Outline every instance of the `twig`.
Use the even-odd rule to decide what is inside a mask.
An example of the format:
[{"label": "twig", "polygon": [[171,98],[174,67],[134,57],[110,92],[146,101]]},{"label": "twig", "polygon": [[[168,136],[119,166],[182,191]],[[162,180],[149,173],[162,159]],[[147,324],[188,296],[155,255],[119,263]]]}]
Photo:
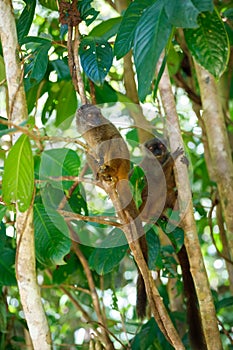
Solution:
[{"label": "twig", "polygon": [[230,342],[233,346],[233,339],[230,334],[230,332],[225,329],[224,325],[220,320],[218,317],[218,322],[219,324],[222,328],[222,333],[225,334],[230,341]]},{"label": "twig", "polygon": [[87,99],[86,97],[84,83],[82,78],[80,66],[79,61],[79,53],[78,55],[79,50],[80,40],[79,29],[78,24],[75,28],[75,33],[73,50],[75,67],[75,71],[76,79],[77,83],[82,104],[86,104],[87,103]]},{"label": "twig", "polygon": [[50,141],[59,142],[74,143],[79,145],[83,148],[88,152],[88,148],[86,144],[76,139],[67,137],[49,136],[41,136],[36,134],[35,132],[31,131],[26,127],[21,126],[9,120],[0,119],[0,124],[15,128],[17,131],[14,130],[14,131],[8,133],[8,134],[12,133],[21,132],[28,136],[32,139],[36,141]]},{"label": "twig", "polygon": [[58,210],[58,213],[65,217],[66,222],[67,221],[74,220],[80,220],[98,223],[100,224],[109,225],[117,227],[121,227],[122,226],[120,223],[113,221],[109,220],[109,217],[103,216],[87,216],[76,213],[64,211],[65,210]]},{"label": "twig", "polygon": [[[60,287],[59,288],[63,287],[64,288],[72,289],[73,290],[82,292],[86,294],[91,295],[91,292],[87,289],[84,288],[71,285],[66,285],[62,284],[58,286]],[[40,285],[40,288],[45,289],[54,289],[54,284],[48,285],[42,284],[44,285]]]},{"label": "twig", "polygon": [[91,293],[94,308],[99,321],[104,327],[104,333],[105,343],[106,349],[110,350],[114,350],[114,347],[108,333],[110,333],[109,332],[105,324],[105,321],[103,315],[102,315],[98,296],[94,282],[92,274],[87,261],[85,257],[81,251],[78,244],[76,244],[74,240],[76,239],[76,234],[71,229],[71,238],[73,239],[72,246],[75,253],[79,259],[82,265],[86,275],[89,286]]}]

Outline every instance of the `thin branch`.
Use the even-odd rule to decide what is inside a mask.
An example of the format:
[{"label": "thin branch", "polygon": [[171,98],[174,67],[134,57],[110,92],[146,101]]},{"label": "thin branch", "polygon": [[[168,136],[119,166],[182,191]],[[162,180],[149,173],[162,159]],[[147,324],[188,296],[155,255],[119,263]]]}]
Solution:
[{"label": "thin branch", "polygon": [[87,101],[84,84],[81,73],[81,70],[79,60],[79,50],[80,40],[79,29],[78,24],[75,28],[75,33],[73,51],[74,55],[75,71],[77,84],[79,89],[79,93],[81,100],[82,104],[86,104],[87,102]]},{"label": "thin branch", "polygon": [[[59,288],[66,288],[71,289],[73,290],[82,292],[86,294],[91,295],[91,292],[87,289],[84,288],[71,285],[68,285],[63,284],[59,285]],[[54,284],[48,285],[47,285],[44,284],[39,286],[43,289],[54,289]]]},{"label": "thin branch", "polygon": [[66,221],[75,220],[80,220],[98,223],[100,224],[109,225],[117,227],[121,227],[122,226],[120,223],[113,221],[109,220],[109,217],[103,216],[87,216],[76,213],[64,211],[65,210],[58,210],[58,213],[62,215],[65,219]]},{"label": "thin branch", "polygon": [[[90,289],[94,308],[99,321],[104,327],[104,331],[105,345],[107,350],[114,350],[114,347],[108,333],[107,326],[105,325],[105,321],[103,315],[102,315],[98,296],[93,278],[91,270],[85,257],[81,251],[78,244],[76,244],[73,240],[72,245],[74,251],[81,263],[85,272]],[[71,234],[71,238],[76,241],[76,233],[71,230],[70,229]]]},{"label": "thin branch", "polygon": [[86,144],[80,141],[75,138],[64,137],[52,136],[41,136],[36,134],[35,131],[31,131],[26,127],[21,126],[15,123],[10,120],[5,119],[0,119],[0,124],[17,129],[17,131],[13,130],[14,131],[7,133],[9,134],[19,132],[21,132],[28,136],[32,139],[36,141],[48,141],[59,142],[74,143],[79,145],[87,151],[88,151],[88,148]]}]

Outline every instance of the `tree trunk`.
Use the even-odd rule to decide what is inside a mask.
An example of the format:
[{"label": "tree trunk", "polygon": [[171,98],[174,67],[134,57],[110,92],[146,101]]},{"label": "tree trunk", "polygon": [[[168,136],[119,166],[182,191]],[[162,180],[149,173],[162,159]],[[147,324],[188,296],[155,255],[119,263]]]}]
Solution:
[{"label": "tree trunk", "polygon": [[[32,341],[34,349],[43,350],[51,349],[51,339],[48,325],[41,301],[40,292],[37,282],[35,263],[34,231],[33,226],[33,210],[32,205],[25,213],[21,213],[16,207],[17,254],[16,257],[16,274],[21,301]],[[22,120],[27,119],[27,108],[25,94],[23,86],[23,73],[21,69],[17,49],[18,45],[16,29],[12,5],[10,0],[0,0],[0,35],[3,51],[8,89],[9,102],[8,111],[9,113],[8,118],[19,124]]]}]

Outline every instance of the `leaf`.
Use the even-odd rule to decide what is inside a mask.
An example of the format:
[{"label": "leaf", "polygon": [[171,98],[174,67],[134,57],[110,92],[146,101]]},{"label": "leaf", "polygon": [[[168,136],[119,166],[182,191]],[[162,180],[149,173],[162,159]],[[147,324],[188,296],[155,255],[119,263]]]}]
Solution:
[{"label": "leaf", "polygon": [[197,21],[197,17],[200,12],[194,5],[191,0],[185,0],[187,1],[179,0],[174,1],[166,0],[164,6],[169,22],[173,25],[178,27],[189,28],[193,28],[198,26]]},{"label": "leaf", "polygon": [[15,262],[15,250],[5,247],[0,247],[0,285],[3,286],[9,286],[16,285],[15,271],[14,270],[13,266]]},{"label": "leaf", "polygon": [[151,83],[155,72],[155,68],[160,55],[166,44],[171,33],[172,27],[168,20],[168,19],[163,8],[163,3],[159,0],[157,2],[145,10],[139,22],[135,33],[134,48],[133,50],[135,63],[138,79],[138,92],[140,100],[144,100],[146,96],[149,92]]},{"label": "leaf", "polygon": [[227,34],[224,25],[217,12],[215,10],[212,14],[208,12],[199,15],[198,20],[199,27],[196,29],[185,29],[185,38],[189,49],[194,57],[198,63],[210,72],[214,76],[218,78],[222,75],[226,68],[229,57],[229,44]]},{"label": "leaf", "polygon": [[51,47],[51,42],[52,41],[41,38],[34,38],[28,37],[23,40],[23,43],[27,43],[28,40],[32,40],[34,41],[29,41],[31,45],[27,44],[32,51],[29,61],[30,62],[26,64],[25,69],[25,90],[27,91],[32,87],[40,82],[43,78],[46,72],[48,64],[48,52]]},{"label": "leaf", "polygon": [[39,0],[39,3],[43,6],[51,10],[56,11],[58,10],[57,1],[55,0]]},{"label": "leaf", "polygon": [[109,39],[116,34],[119,28],[122,18],[120,17],[115,17],[117,18],[112,18],[108,20],[101,22],[100,24],[93,28],[89,34],[89,36],[93,37],[97,37],[102,39],[103,40],[107,40]]},{"label": "leaf", "polygon": [[212,12],[214,9],[214,4],[212,0],[192,0],[193,3],[196,8],[201,12],[208,11]]},{"label": "leaf", "polygon": [[2,204],[0,204],[0,222],[1,222],[6,212],[7,208],[7,207]]},{"label": "leaf", "polygon": [[6,77],[5,70],[5,66],[4,61],[2,56],[0,54],[0,81],[3,81]]},{"label": "leaf", "polygon": [[97,11],[89,4],[91,4],[93,0],[79,0],[78,3],[78,9],[80,13],[81,18],[86,22],[87,26],[89,25],[95,20],[99,13],[99,11]]},{"label": "leaf", "polygon": [[227,297],[217,302],[216,306],[217,310],[218,311],[223,308],[225,309],[226,307],[233,306],[233,297]]},{"label": "leaf", "polygon": [[114,47],[114,52],[117,59],[119,59],[128,53],[127,52],[132,48],[136,28],[139,21],[144,10],[154,2],[153,0],[136,0],[130,4],[126,10],[122,19],[116,39]]},{"label": "leaf", "polygon": [[176,226],[169,222],[168,223],[165,221],[161,219],[160,218],[157,222],[158,224],[166,235],[167,235],[175,248],[176,252],[177,252],[180,250],[184,243],[184,231],[180,227]]},{"label": "leaf", "polygon": [[26,35],[27,35],[30,29],[33,19],[35,11],[36,4],[36,0],[25,0],[23,1],[27,4],[26,5],[24,9],[17,22],[17,28],[18,40],[20,44],[22,40]]},{"label": "leaf", "polygon": [[108,72],[112,65],[113,55],[111,45],[107,41],[89,36],[84,38],[81,42],[79,51],[80,55],[81,62],[83,69],[88,77],[96,84],[99,85],[103,84],[105,78]]},{"label": "leaf", "polygon": [[61,265],[65,264],[64,257],[69,253],[71,244],[68,228],[62,216],[52,209],[46,210],[42,204],[34,204],[34,215],[35,237],[36,256],[39,262],[47,266],[54,265]]},{"label": "leaf", "polygon": [[89,259],[89,263],[90,267],[100,275],[106,274],[110,272],[118,265],[125,255],[128,249],[128,245],[124,235],[122,231],[118,229],[114,229],[102,243],[100,248],[96,248],[90,256]]},{"label": "leaf", "polygon": [[98,104],[110,102],[117,102],[118,100],[118,93],[112,87],[109,83],[105,81],[102,86],[95,86],[96,98]]},{"label": "leaf", "polygon": [[157,234],[154,228],[153,227],[149,229],[146,234],[146,238],[148,246],[148,266],[150,270],[155,270],[157,260],[159,256],[160,252],[160,242]]},{"label": "leaf", "polygon": [[50,83],[48,89],[48,97],[44,105],[41,118],[44,125],[55,110],[56,116],[55,126],[61,126],[65,121],[65,126],[68,127],[72,121],[72,120],[77,108],[77,99],[76,94],[71,81],[64,80],[54,83]]},{"label": "leaf", "polygon": [[50,61],[50,63],[53,68],[56,72],[59,80],[70,80],[71,78],[69,68],[67,62],[63,61],[65,60],[58,59],[56,60]]},{"label": "leaf", "polygon": [[6,160],[5,161],[2,188],[3,186],[3,197],[5,202],[9,205],[13,203],[17,203],[20,211],[22,212],[26,211],[29,207],[31,203],[33,194],[34,186],[34,166],[32,152],[30,142],[28,136],[22,135],[17,141],[11,149]]},{"label": "leaf", "polygon": [[7,323],[7,309],[5,301],[3,296],[3,292],[1,292],[0,297],[0,333],[6,333]]},{"label": "leaf", "polygon": [[[53,184],[56,188],[63,189],[63,185],[62,180],[58,181],[50,179],[52,177],[73,176],[77,176],[79,172],[80,160],[76,152],[70,149],[63,148],[59,149],[54,149],[48,150],[43,152],[41,159],[39,171],[39,179],[48,181]],[[70,181],[67,187],[68,189],[70,186]],[[63,183],[67,184],[67,180]]]},{"label": "leaf", "polygon": [[152,317],[147,323],[143,325],[141,329],[137,334],[131,341],[131,349],[134,350],[151,349],[155,349],[172,350],[173,348],[167,341],[155,321]]}]

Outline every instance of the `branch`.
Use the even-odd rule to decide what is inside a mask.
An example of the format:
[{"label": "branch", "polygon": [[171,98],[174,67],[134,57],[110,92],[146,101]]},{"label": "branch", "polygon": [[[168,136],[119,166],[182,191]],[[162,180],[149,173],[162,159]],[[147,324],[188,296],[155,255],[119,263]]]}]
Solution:
[{"label": "branch", "polygon": [[[26,212],[22,213],[16,208],[17,251],[16,260],[16,275],[20,297],[25,317],[34,348],[36,350],[42,349],[47,350],[51,349],[51,337],[47,321],[41,300],[40,291],[37,282],[35,259],[35,252],[32,203],[30,207]],[[25,94],[22,82],[23,76],[19,61],[17,35],[15,22],[12,5],[10,0],[0,1],[0,35],[4,59],[8,91],[9,101],[8,109],[9,113],[8,117],[16,123],[20,123],[28,118]]]},{"label": "branch", "polygon": [[158,291],[143,255],[141,248],[140,243],[138,238],[145,234],[142,225],[139,215],[137,218],[130,216],[129,211],[122,210],[122,205],[120,199],[113,183],[103,182],[104,187],[106,192],[110,197],[122,224],[122,228],[121,228],[124,232],[130,248],[133,254],[134,258],[143,278],[145,284],[146,290],[147,295],[152,312],[156,322],[157,322],[159,327],[168,341],[173,345],[175,349],[184,350],[184,347],[172,322],[168,314],[164,304]]},{"label": "branch", "polygon": [[69,221],[72,220],[80,220],[98,223],[100,224],[109,225],[117,227],[121,227],[122,226],[120,223],[113,221],[110,220],[109,217],[103,216],[87,216],[71,212],[64,211],[62,210],[58,210],[58,213],[65,217],[65,220]]},{"label": "branch", "polygon": [[[179,205],[181,212],[180,216],[182,228],[184,229],[185,237],[184,243],[187,251],[190,265],[190,271],[192,275],[200,308],[201,319],[205,338],[208,349],[222,349],[222,346],[217,323],[216,314],[208,279],[205,268],[201,251],[194,218],[191,192],[187,166],[181,162],[179,162],[179,166],[175,170],[176,183],[179,195]],[[166,66],[164,72],[159,84],[159,89],[165,113],[167,117],[167,127],[171,150],[173,152],[179,147],[185,148],[184,147],[179,124],[178,115],[176,111],[176,107],[169,75],[167,67]],[[162,55],[158,63],[161,65],[164,57]]]},{"label": "branch", "polygon": [[98,295],[95,286],[92,274],[87,261],[85,257],[81,251],[78,244],[75,243],[75,240],[77,240],[76,234],[70,229],[72,239],[73,239],[72,245],[75,253],[80,261],[82,265],[87,278],[90,290],[94,308],[98,319],[100,323],[104,326],[104,335],[103,333],[105,346],[107,350],[114,350],[114,347],[107,330],[107,326],[105,325],[105,321],[101,311]]}]

